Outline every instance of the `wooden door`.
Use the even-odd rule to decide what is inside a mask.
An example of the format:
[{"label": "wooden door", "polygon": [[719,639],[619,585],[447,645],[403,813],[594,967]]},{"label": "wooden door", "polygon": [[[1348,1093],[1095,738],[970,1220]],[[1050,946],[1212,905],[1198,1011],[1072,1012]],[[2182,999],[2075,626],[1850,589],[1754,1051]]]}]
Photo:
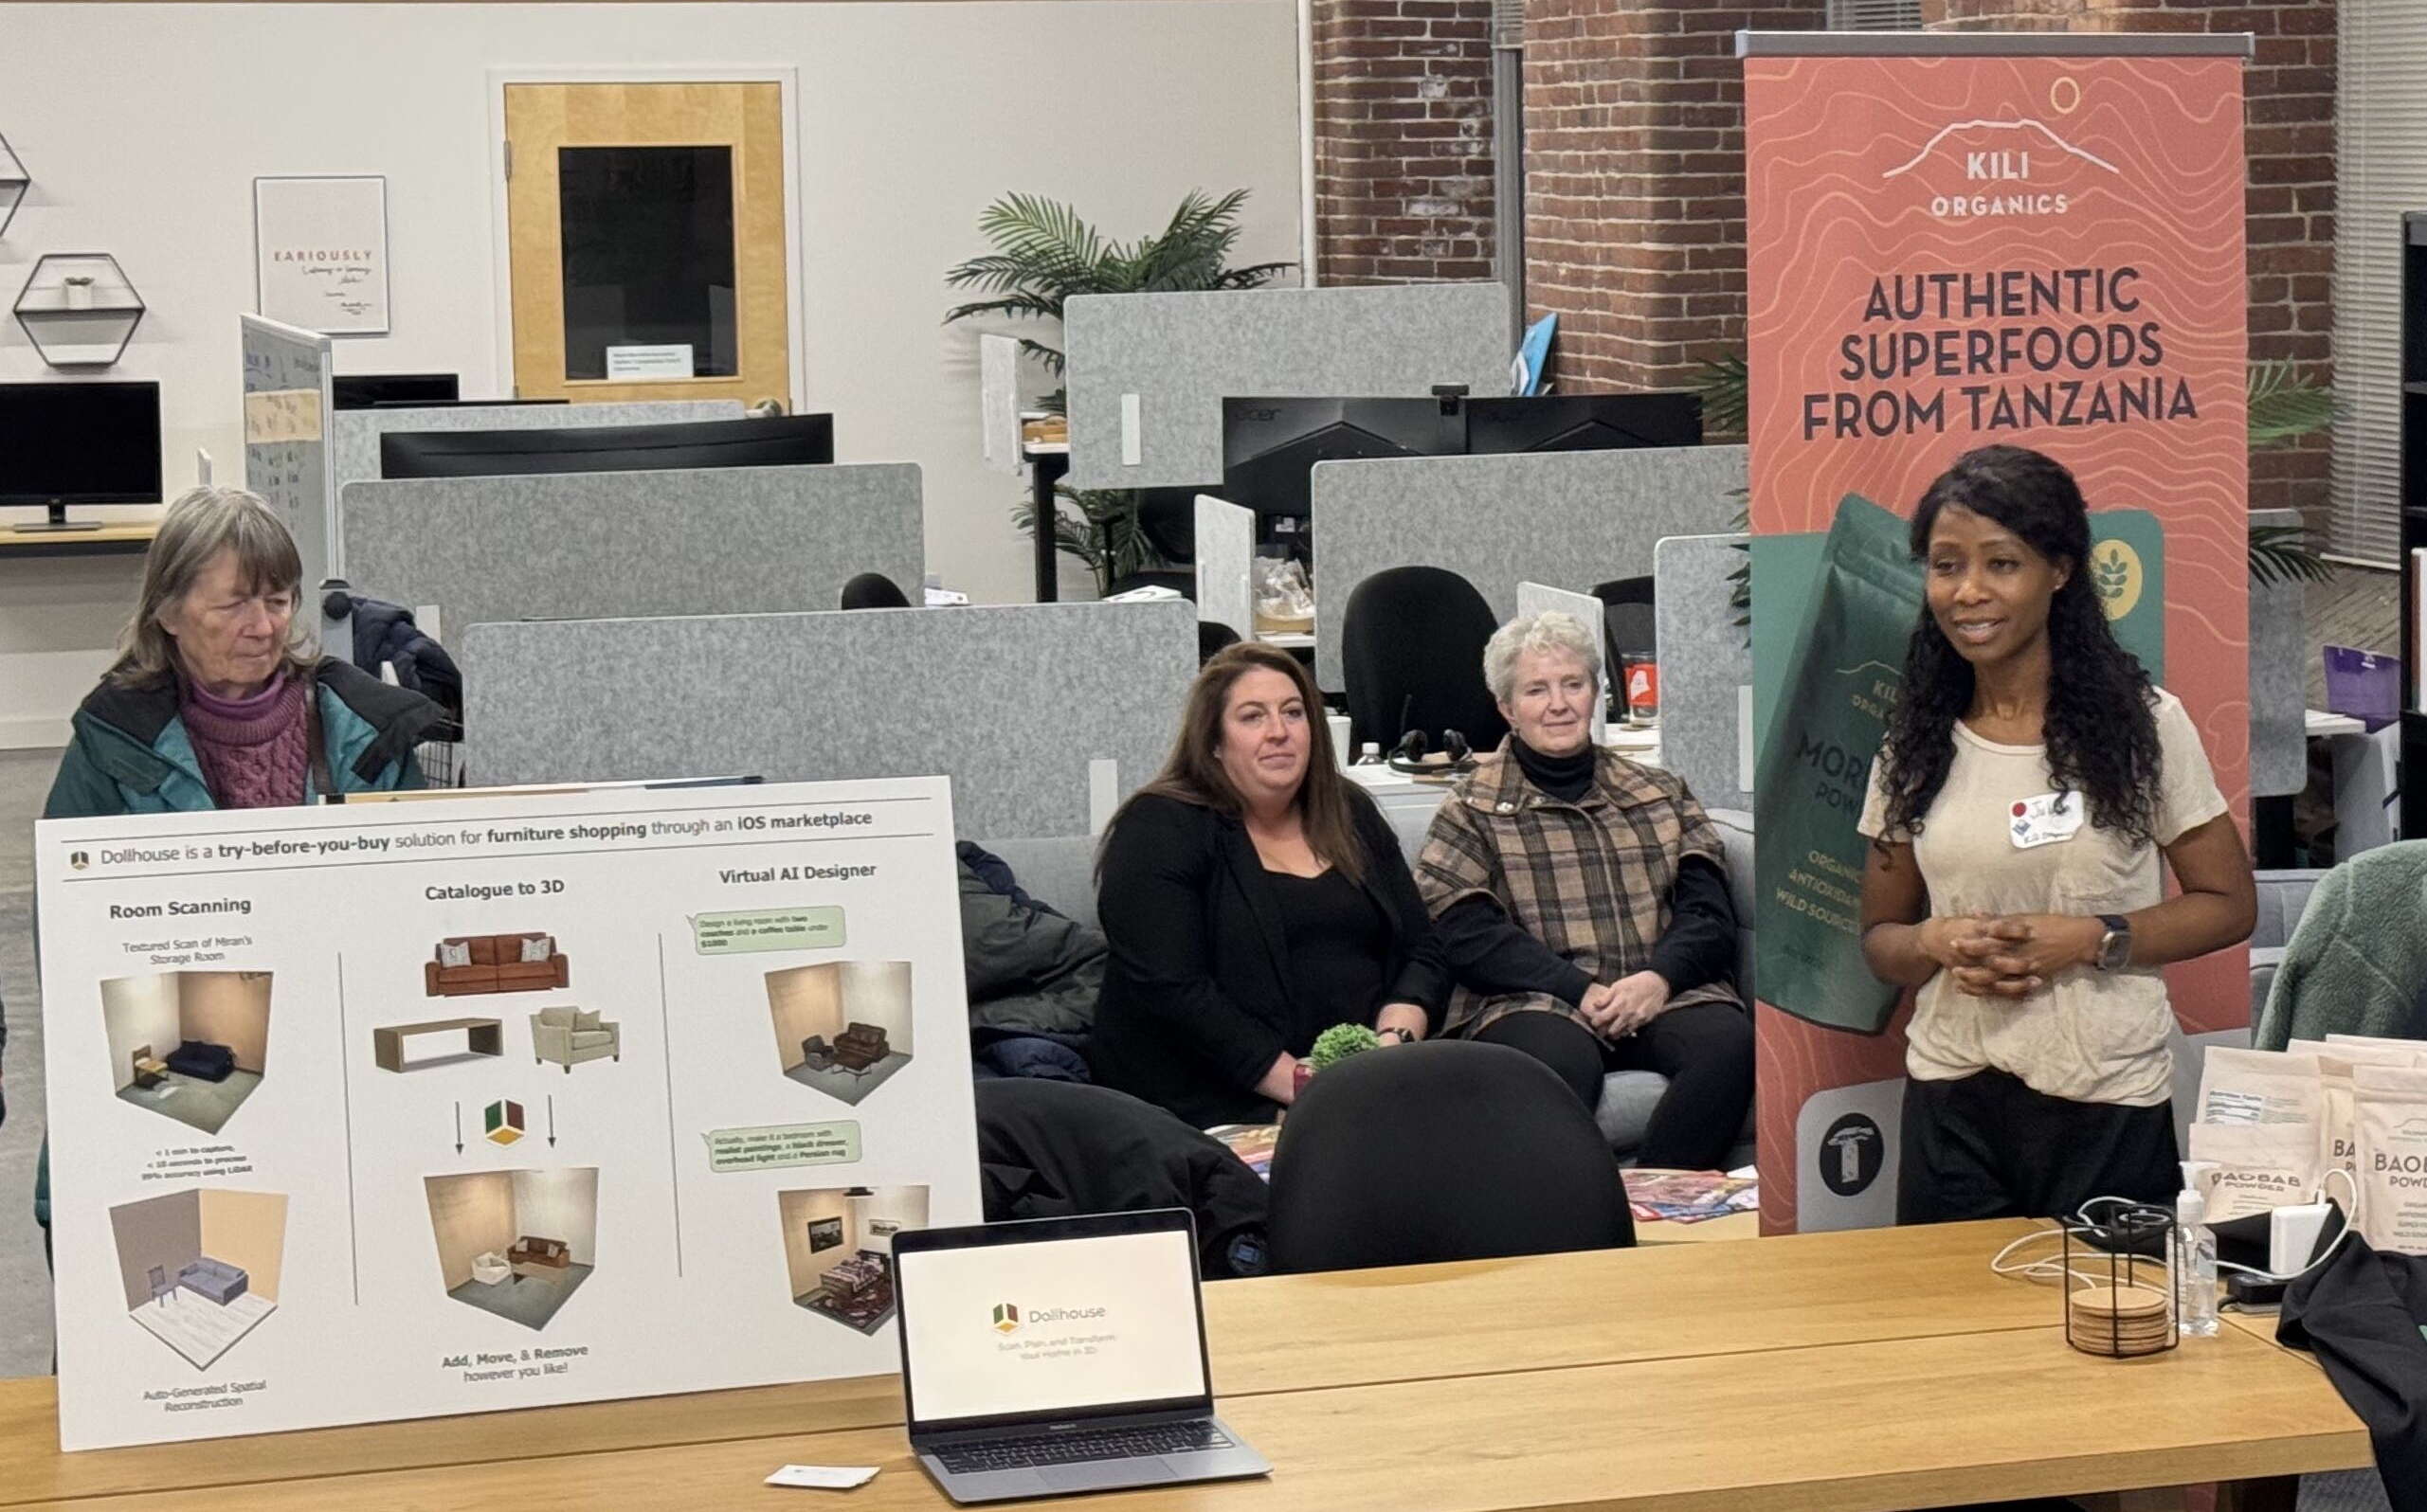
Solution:
[{"label": "wooden door", "polygon": [[751,405],[771,399],[791,409],[782,86],[775,82],[508,84],[504,89],[515,391],[516,397],[604,401],[734,398]]}]

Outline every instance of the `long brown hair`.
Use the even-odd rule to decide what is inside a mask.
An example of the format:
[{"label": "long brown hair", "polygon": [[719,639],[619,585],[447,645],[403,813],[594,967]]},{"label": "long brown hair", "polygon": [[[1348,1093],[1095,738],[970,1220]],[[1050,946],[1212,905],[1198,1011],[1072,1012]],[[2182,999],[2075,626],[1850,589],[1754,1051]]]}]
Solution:
[{"label": "long brown hair", "polygon": [[[1219,751],[1228,696],[1238,679],[1252,670],[1273,671],[1290,678],[1307,711],[1309,735],[1309,760],[1295,801],[1307,842],[1317,856],[1352,881],[1363,881],[1367,860],[1354,820],[1352,804],[1360,800],[1339,769],[1321,696],[1307,668],[1289,653],[1253,642],[1241,642],[1223,648],[1203,667],[1186,697],[1179,737],[1159,774],[1132,797],[1153,795],[1243,818],[1245,805],[1222,766]],[[1106,836],[1124,817],[1117,812]]]}]

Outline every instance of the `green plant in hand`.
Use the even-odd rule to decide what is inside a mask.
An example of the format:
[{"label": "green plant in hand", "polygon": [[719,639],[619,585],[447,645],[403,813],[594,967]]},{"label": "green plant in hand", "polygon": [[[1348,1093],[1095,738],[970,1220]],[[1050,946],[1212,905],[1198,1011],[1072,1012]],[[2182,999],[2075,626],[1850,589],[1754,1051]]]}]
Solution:
[{"label": "green plant in hand", "polygon": [[1317,1035],[1307,1059],[1317,1072],[1350,1056],[1379,1047],[1380,1041],[1376,1031],[1365,1025],[1340,1022]]},{"label": "green plant in hand", "polygon": [[[1076,295],[1254,289],[1295,266],[1289,262],[1227,265],[1241,231],[1237,217],[1248,192],[1242,189],[1219,197],[1190,191],[1163,230],[1125,243],[1109,240],[1067,205],[1034,195],[1008,193],[980,213],[979,229],[995,250],[950,269],[947,284],[990,296],[949,310],[945,323],[983,316],[1054,322],[1056,340],[1066,300]],[[1134,491],[1078,491],[1062,488],[1051,525],[1059,550],[1082,560],[1095,573],[1100,592],[1132,573],[1163,564],[1136,519],[1141,496]],[[1065,371],[1064,353],[1045,340],[1023,335],[1021,348],[1059,377]],[[1034,506],[1024,500],[1015,509],[1015,523],[1033,539],[1037,526]],[[1065,390],[1058,389],[1041,401],[1041,407],[1057,414],[1065,408]]]}]

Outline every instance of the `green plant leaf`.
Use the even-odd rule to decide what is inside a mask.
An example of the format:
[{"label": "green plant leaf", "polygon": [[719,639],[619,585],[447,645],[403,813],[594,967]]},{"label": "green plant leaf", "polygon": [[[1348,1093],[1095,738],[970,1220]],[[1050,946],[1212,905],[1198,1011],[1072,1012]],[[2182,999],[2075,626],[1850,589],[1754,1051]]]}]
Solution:
[{"label": "green plant leaf", "polygon": [[2251,446],[2257,450],[2279,445],[2332,425],[2338,413],[2332,388],[2313,382],[2290,361],[2270,361],[2250,368],[2248,377],[2248,422]]},{"label": "green plant leaf", "polygon": [[2254,525],[2250,527],[2247,559],[2252,579],[2262,585],[2284,582],[2327,582],[2334,578],[2334,566],[2308,549],[2304,528],[2298,525]]},{"label": "green plant leaf", "polygon": [[1708,430],[1723,434],[1742,434],[1747,424],[1749,378],[1748,361],[1742,353],[1733,353],[1708,361],[1691,386],[1702,396],[1704,423]]}]

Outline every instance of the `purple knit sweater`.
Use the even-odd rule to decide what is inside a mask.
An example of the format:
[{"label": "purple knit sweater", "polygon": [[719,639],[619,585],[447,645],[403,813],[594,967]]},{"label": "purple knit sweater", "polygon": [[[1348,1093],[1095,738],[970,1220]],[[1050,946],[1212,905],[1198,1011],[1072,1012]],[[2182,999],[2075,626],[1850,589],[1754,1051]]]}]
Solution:
[{"label": "purple knit sweater", "polygon": [[216,697],[187,678],[180,678],[180,713],[214,802],[223,810],[298,805],[304,801],[309,757],[302,684],[282,672],[263,691],[247,698],[232,700]]}]

